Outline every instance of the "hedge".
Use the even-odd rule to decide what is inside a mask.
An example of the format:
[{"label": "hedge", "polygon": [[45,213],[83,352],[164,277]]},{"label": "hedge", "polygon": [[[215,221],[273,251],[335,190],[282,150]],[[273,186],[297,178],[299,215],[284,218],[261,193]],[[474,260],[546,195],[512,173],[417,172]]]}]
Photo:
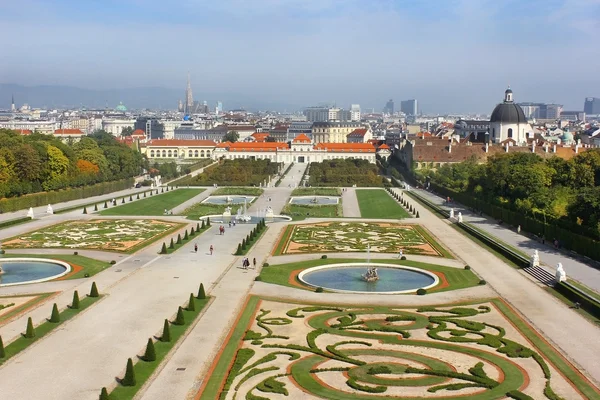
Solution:
[{"label": "hedge", "polygon": [[98,184],[54,191],[35,193],[17,197],[4,198],[0,199],[0,209],[3,212],[9,212],[16,211],[33,207],[37,207],[96,196],[102,195],[127,189],[133,187],[134,181],[133,177],[122,180],[98,183]]},{"label": "hedge", "polygon": [[0,222],[0,228],[3,228],[19,224],[30,221],[32,219],[29,217],[21,217],[23,218],[18,218],[9,220],[2,222]]}]

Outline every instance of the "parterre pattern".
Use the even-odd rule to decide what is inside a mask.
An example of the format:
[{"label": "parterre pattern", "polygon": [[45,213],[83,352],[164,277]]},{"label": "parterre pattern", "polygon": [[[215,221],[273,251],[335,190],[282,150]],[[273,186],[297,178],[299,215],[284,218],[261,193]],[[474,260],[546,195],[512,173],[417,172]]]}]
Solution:
[{"label": "parterre pattern", "polygon": [[323,306],[289,304],[271,300],[256,302],[257,311],[230,366],[228,375],[220,387],[219,400],[248,399],[253,400],[276,399],[327,399],[331,400],[392,398],[402,400],[431,399],[468,399],[487,400],[511,398],[518,399],[581,399],[586,398],[528,342],[526,337],[513,325],[492,301],[474,305],[412,308]]}]

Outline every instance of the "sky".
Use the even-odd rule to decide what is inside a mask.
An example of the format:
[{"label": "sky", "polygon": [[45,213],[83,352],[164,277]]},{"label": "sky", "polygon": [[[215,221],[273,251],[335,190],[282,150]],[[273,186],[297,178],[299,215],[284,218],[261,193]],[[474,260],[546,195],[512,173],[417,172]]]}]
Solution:
[{"label": "sky", "polygon": [[27,85],[63,85],[91,89],[114,89],[148,87],[185,88],[188,70],[191,76],[195,100],[217,101],[209,96],[238,96],[245,99],[303,107],[327,102],[346,107],[353,103],[380,111],[388,99],[394,99],[398,107],[401,100],[416,98],[426,113],[490,112],[502,99],[504,90],[510,85],[517,101],[553,102],[564,104],[566,110],[582,109],[585,96],[600,97],[600,46],[600,0],[169,0],[0,0],[0,83]]}]

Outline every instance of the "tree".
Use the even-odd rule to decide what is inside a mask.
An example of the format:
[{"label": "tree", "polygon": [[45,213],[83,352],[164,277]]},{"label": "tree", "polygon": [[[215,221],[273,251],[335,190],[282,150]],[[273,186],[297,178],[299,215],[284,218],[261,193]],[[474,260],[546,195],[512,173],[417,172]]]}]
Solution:
[{"label": "tree", "polygon": [[185,308],[189,311],[195,311],[195,304],[194,297],[193,293],[190,293],[190,295],[187,308]]},{"label": "tree", "polygon": [[69,159],[65,156],[61,150],[54,146],[50,145],[47,149],[48,155],[48,167],[50,174],[50,178],[53,179],[62,176],[67,173],[70,164]]},{"label": "tree", "polygon": [[170,328],[170,324],[167,318],[166,320],[165,318],[164,322],[162,335],[159,340],[162,342],[169,342],[171,341]]},{"label": "tree", "polygon": [[121,136],[130,136],[132,135],[134,131],[132,127],[125,127],[122,129]]},{"label": "tree", "polygon": [[14,153],[16,162],[15,169],[20,179],[30,181],[41,180],[43,171],[42,162],[38,153],[30,144],[25,144],[15,150]]},{"label": "tree", "polygon": [[81,159],[77,160],[76,165],[77,169],[83,174],[98,174],[100,170],[98,166],[86,160]]},{"label": "tree", "polygon": [[178,245],[182,244],[182,239],[181,234],[178,234],[178,235],[177,239],[176,244],[180,244]]},{"label": "tree", "polygon": [[168,252],[166,245],[166,244],[167,243],[163,242],[161,250],[159,254],[167,254]]},{"label": "tree", "polygon": [[54,302],[53,306],[50,319],[49,318],[49,322],[54,323],[59,323],[60,321],[60,316],[56,302],[55,304]]},{"label": "tree", "polygon": [[1,335],[0,337],[0,359],[5,357],[5,351]]},{"label": "tree", "polygon": [[237,131],[233,130],[229,131],[223,138],[222,142],[229,142],[233,143],[238,141],[239,139],[239,134]]},{"label": "tree", "polygon": [[169,249],[174,249],[175,245],[174,247],[174,242],[172,237],[170,241]]},{"label": "tree", "polygon": [[109,397],[108,392],[106,387],[103,387],[100,394],[99,399],[100,400],[110,400]]},{"label": "tree", "polygon": [[95,280],[92,284],[90,292],[89,297],[93,297],[94,298],[99,297],[99,294]]},{"label": "tree", "polygon": [[136,384],[135,372],[132,359],[128,358],[125,375],[123,379],[121,380],[121,384],[124,386],[135,386]]},{"label": "tree", "polygon": [[70,306],[71,309],[79,309],[80,306],[80,302],[77,289],[76,291],[75,289],[73,296],[72,304]]},{"label": "tree", "polygon": [[204,288],[203,283],[201,283],[199,289],[197,297],[197,299],[203,300],[201,299],[206,299],[205,289]]},{"label": "tree", "polygon": [[156,360],[156,353],[153,340],[149,337],[147,344],[144,355],[142,359],[147,362],[151,362]]},{"label": "tree", "polygon": [[24,335],[22,335],[26,338],[34,338],[35,336],[35,331],[33,326],[32,319],[33,318],[29,317],[27,323],[26,331]]},{"label": "tree", "polygon": [[183,307],[179,306],[175,320],[173,323],[175,325],[184,325],[185,323],[185,319],[183,311]]}]

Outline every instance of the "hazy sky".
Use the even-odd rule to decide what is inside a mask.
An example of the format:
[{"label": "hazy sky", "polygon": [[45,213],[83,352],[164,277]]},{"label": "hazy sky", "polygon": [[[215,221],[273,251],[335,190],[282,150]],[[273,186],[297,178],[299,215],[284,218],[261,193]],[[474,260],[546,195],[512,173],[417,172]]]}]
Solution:
[{"label": "hazy sky", "polygon": [[342,107],[357,102],[363,107],[382,108],[389,97],[399,105],[400,99],[417,98],[425,112],[489,112],[502,98],[504,89],[510,83],[517,101],[541,101],[563,103],[566,109],[582,109],[585,96],[600,96],[600,45],[600,0],[210,0],[22,0],[18,1],[0,0],[0,82],[30,85],[67,85],[93,89],[156,86],[184,89],[187,71],[191,72],[195,98],[202,101],[202,93],[238,93],[244,97],[309,106],[320,102],[335,102]]}]

